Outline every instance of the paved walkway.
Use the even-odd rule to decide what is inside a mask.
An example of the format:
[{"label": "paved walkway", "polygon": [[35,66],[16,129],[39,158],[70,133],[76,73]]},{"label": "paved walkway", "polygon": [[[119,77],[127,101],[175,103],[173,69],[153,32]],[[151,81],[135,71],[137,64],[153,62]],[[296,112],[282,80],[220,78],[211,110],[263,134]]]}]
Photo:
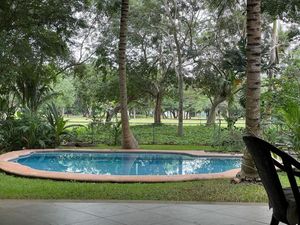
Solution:
[{"label": "paved walkway", "polygon": [[215,225],[219,224],[226,225],[259,225],[270,223],[271,213],[268,209],[267,205],[251,204],[219,204],[177,203],[125,202],[111,202],[77,201],[32,201],[0,200],[0,225],[95,225]]}]

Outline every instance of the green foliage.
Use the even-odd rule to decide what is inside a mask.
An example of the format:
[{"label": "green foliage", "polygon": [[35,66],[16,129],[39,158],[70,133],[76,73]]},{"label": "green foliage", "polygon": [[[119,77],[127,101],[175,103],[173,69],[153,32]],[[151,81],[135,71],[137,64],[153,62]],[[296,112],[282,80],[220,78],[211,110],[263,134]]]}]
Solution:
[{"label": "green foliage", "polygon": [[17,150],[21,149],[26,146],[25,145],[24,141],[22,140],[21,135],[20,125],[19,121],[12,118],[12,119],[3,120],[1,121],[0,134],[0,147],[1,151]]},{"label": "green foliage", "polygon": [[56,73],[53,68],[49,66],[45,66],[41,65],[37,66],[32,63],[22,66],[19,73],[18,77],[16,79],[16,84],[13,92],[16,96],[20,102],[22,107],[24,107],[36,112],[42,104],[46,102],[56,95],[56,94],[52,92],[51,84],[56,80]]},{"label": "green foliage", "polygon": [[110,128],[112,139],[113,140],[112,143],[109,144],[115,146],[117,145],[120,145],[121,143],[121,139],[122,129],[121,125],[122,125],[121,121],[120,121],[116,123],[110,123]]},{"label": "green foliage", "polygon": [[3,120],[5,120],[7,118],[13,117],[14,113],[15,115],[16,109],[17,107],[13,105],[9,104],[11,103],[10,98],[11,100],[11,96],[9,94],[7,95],[1,95],[0,93],[0,121]]},{"label": "green foliage", "polygon": [[80,67],[81,69],[75,74],[76,78],[75,79],[74,84],[76,91],[76,103],[80,108],[80,112],[86,115],[92,116],[96,116],[104,112],[118,101],[119,96],[118,89],[118,77],[116,74],[116,70],[108,70],[104,72],[101,70],[98,71],[93,65],[85,65],[84,68]]},{"label": "green foliage", "polygon": [[55,82],[56,74],[71,60],[69,56],[70,52],[69,47],[71,43],[71,39],[79,29],[85,26],[83,20],[79,18],[78,13],[84,11],[84,0],[58,1],[47,0],[43,1],[35,0],[2,0],[0,6],[0,50],[1,54],[0,61],[0,88],[6,91],[0,92],[7,98],[13,96],[11,100],[13,104],[36,111],[41,104],[51,97],[51,84]]},{"label": "green foliage", "polygon": [[82,126],[80,125],[67,125],[67,123],[68,121],[64,119],[64,118],[59,112],[53,102],[52,104],[48,104],[48,110],[46,116],[48,122],[51,128],[52,133],[54,134],[55,140],[55,146],[59,146],[62,141],[62,138],[67,135],[68,135],[68,128],[74,127],[77,126]]},{"label": "green foliage", "polygon": [[116,146],[121,144],[121,122],[112,122],[106,123],[92,122],[88,127],[84,129],[85,128],[74,129],[76,136],[77,141],[80,141],[94,143],[92,142],[103,143],[112,146]]},{"label": "green foliage", "polygon": [[68,121],[64,119],[62,115],[58,111],[53,103],[48,106],[45,117],[42,113],[34,112],[27,108],[20,110],[22,111],[17,112],[16,116],[9,117],[4,120],[1,120],[0,135],[0,149],[5,151],[14,150],[19,150],[23,148],[51,148],[59,145],[66,136],[69,135],[69,128],[76,126],[82,126],[80,125],[67,125]]},{"label": "green foliage", "polygon": [[242,137],[244,133],[243,129],[234,128],[236,129],[228,128],[222,128],[214,133],[211,138],[212,146],[221,146],[220,148],[226,150],[224,151],[232,152],[236,152],[236,151],[240,152],[242,151],[244,147],[244,143],[242,139]]},{"label": "green foliage", "polygon": [[[286,60],[288,64],[282,71],[280,78],[272,79],[271,81],[274,88],[272,92],[268,92],[263,96],[265,101],[271,102],[273,109],[272,113],[273,118],[272,119],[276,124],[276,120],[281,124],[280,129],[277,129],[277,133],[273,138],[277,142],[283,143],[292,147],[297,154],[300,154],[300,126],[299,128],[300,120],[300,72],[299,68],[300,64],[299,56],[300,54],[299,49],[290,53]],[[269,130],[267,131],[275,133],[276,131]]]},{"label": "green foliage", "polygon": [[236,122],[241,118],[245,116],[245,111],[244,109],[239,103],[230,101],[227,106],[224,107],[222,104],[219,109],[220,109],[222,117],[224,118],[227,123],[227,128],[229,129],[233,129]]},{"label": "green foliage", "polygon": [[57,95],[55,99],[53,99],[54,102],[58,109],[62,111],[67,110],[65,111],[70,110],[70,108],[74,105],[75,101],[75,93],[76,95],[74,84],[74,79],[71,77],[59,77],[53,88],[53,91],[58,94]]},{"label": "green foliage", "polygon": [[275,120],[273,125],[273,122],[270,126],[270,124],[267,124],[267,126],[262,126],[263,136],[264,139],[273,144],[280,143],[285,143],[286,141],[286,137],[285,133],[284,133],[282,128],[283,124],[278,121],[276,121],[276,126],[275,124]]},{"label": "green foliage", "polygon": [[94,133],[91,124],[89,124],[88,127],[83,126],[79,127],[74,127],[76,128],[69,129],[69,133],[70,135],[66,137],[66,141],[69,142],[82,142],[93,143],[94,141]]},{"label": "green foliage", "polygon": [[[200,125],[194,126],[184,126],[185,135],[182,137],[177,136],[177,125],[170,125],[162,124],[160,125],[152,124],[140,125],[130,126],[135,136],[141,145],[155,144],[160,145],[185,145],[208,146],[220,146],[220,150],[231,151],[240,151],[243,149],[242,138],[242,131],[237,129],[230,130],[217,127],[208,127]],[[111,145],[118,145],[119,143],[120,128],[118,124],[110,123],[105,124],[101,123],[98,123],[87,129],[80,128],[76,129],[77,135],[77,140],[80,140],[84,142],[93,142]]]},{"label": "green foliage", "polygon": [[299,22],[300,20],[299,7],[300,9],[300,2],[297,0],[263,0],[262,3],[262,10],[263,12],[268,14],[273,18],[279,18],[283,20],[284,21]]},{"label": "green foliage", "polygon": [[107,123],[97,122],[92,122],[86,127],[82,126],[77,128],[73,128],[71,132],[73,135],[70,140],[71,142],[75,142],[100,143],[106,144],[110,146],[116,146],[121,144],[121,123],[119,122],[116,123],[112,122]]},{"label": "green foliage", "polygon": [[0,130],[0,149],[5,151],[14,150],[19,150],[23,148],[37,148],[54,147],[54,136],[49,125],[36,113],[32,112],[28,109],[24,109],[18,113],[16,118],[13,117],[3,121]]},{"label": "green foliage", "polygon": [[[205,96],[193,89],[190,88],[184,91],[184,111],[189,112],[201,112],[205,110],[209,105],[210,104],[208,99]],[[176,101],[174,105],[175,106],[173,109],[177,109],[177,107],[178,103]],[[172,109],[171,107],[169,108]]]},{"label": "green foliage", "polygon": [[298,155],[300,158],[300,104],[292,104],[290,103],[282,110],[283,114],[283,119],[285,123],[285,124],[288,128],[289,133],[288,134],[289,139],[293,147],[293,149]]}]

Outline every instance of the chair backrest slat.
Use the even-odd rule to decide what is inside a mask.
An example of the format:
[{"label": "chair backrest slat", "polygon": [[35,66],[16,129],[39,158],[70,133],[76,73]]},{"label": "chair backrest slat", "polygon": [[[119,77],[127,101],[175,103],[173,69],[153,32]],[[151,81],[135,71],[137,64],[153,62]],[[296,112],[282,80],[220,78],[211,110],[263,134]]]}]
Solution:
[{"label": "chair backrest slat", "polygon": [[245,136],[243,138],[248,150],[252,156],[257,168],[258,172],[268,196],[271,205],[273,209],[273,214],[276,219],[282,221],[286,221],[287,202],[275,167],[272,156],[271,157],[271,152],[275,152],[275,154],[278,154],[279,149],[274,150],[275,147],[268,143],[256,137],[250,136]]}]

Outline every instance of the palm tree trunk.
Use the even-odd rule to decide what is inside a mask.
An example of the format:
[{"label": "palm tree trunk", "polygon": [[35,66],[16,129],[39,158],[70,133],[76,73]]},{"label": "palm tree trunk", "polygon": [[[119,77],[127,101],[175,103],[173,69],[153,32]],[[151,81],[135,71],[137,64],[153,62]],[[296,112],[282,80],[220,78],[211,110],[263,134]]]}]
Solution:
[{"label": "palm tree trunk", "polygon": [[[247,64],[247,68],[246,73],[247,79],[246,86],[247,84],[246,101],[246,131],[248,135],[260,136],[260,88],[261,84],[260,80],[261,64],[261,0],[247,0]],[[239,175],[242,180],[254,179],[258,177],[257,171],[253,160],[248,150],[245,150],[242,163],[241,171]]]},{"label": "palm tree trunk", "polygon": [[122,0],[121,14],[120,25],[120,30],[119,53],[119,77],[120,99],[121,111],[122,133],[122,148],[127,149],[131,149],[138,148],[138,146],[137,142],[132,133],[130,129],[129,124],[127,101],[127,97],[126,74],[126,45],[127,29],[127,25],[129,6],[129,0]]}]

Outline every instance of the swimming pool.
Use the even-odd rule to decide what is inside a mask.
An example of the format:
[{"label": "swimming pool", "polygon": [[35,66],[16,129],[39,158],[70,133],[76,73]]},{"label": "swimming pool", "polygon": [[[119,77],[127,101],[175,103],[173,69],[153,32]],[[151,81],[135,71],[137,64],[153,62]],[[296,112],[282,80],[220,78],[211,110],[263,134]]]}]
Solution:
[{"label": "swimming pool", "polygon": [[28,155],[19,157],[10,161],[12,161],[35,169],[49,171],[80,173],[85,174],[118,175],[174,175],[197,174],[218,173],[233,169],[239,168],[241,163],[240,158],[229,158],[213,157],[195,156],[184,154],[158,153],[144,152],[136,153],[124,152],[120,153],[116,152],[109,153],[103,152],[63,152],[35,152]]},{"label": "swimming pool", "polygon": [[8,172],[25,176],[46,178],[70,180],[102,181],[123,182],[155,182],[164,181],[193,180],[209,178],[220,178],[231,176],[241,167],[241,158],[237,156],[212,154],[202,154],[205,152],[190,152],[186,151],[182,152],[176,151],[167,152],[139,151],[94,151],[88,150],[84,151],[72,150],[25,150],[3,154],[0,158],[0,169]]}]

